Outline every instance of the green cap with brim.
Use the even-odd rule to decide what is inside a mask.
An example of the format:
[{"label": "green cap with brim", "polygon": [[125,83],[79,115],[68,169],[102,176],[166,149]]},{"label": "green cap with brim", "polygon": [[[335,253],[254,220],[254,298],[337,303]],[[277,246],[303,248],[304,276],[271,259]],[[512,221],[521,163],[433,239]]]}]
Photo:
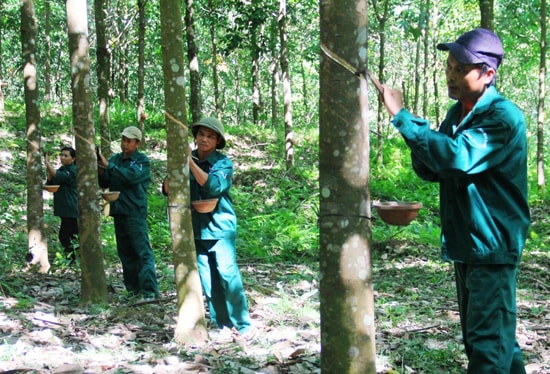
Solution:
[{"label": "green cap with brim", "polygon": [[221,137],[221,141],[217,144],[216,149],[222,149],[226,146],[226,142],[223,124],[215,117],[203,117],[202,119],[192,125],[192,135],[196,138],[199,127],[203,126],[208,128],[214,131]]}]

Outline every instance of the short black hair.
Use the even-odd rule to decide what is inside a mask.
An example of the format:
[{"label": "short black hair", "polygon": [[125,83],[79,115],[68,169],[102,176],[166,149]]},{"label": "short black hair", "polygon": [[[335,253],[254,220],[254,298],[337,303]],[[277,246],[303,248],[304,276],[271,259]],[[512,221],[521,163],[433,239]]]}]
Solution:
[{"label": "short black hair", "polygon": [[66,146],[62,147],[61,151],[69,151],[69,152],[71,156],[71,157],[75,158],[76,156],[76,152],[74,148],[69,146]]}]

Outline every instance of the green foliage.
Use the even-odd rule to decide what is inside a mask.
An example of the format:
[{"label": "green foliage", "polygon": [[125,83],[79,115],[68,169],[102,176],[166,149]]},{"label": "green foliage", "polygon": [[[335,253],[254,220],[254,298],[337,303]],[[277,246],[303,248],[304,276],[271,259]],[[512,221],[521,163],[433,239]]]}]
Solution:
[{"label": "green foliage", "polygon": [[[287,261],[297,261],[303,256],[316,259],[318,244],[318,232],[316,224],[317,219],[315,207],[316,194],[304,188],[293,187],[281,182],[283,184],[265,191],[268,194],[259,194],[255,191],[236,188],[234,193],[237,213],[240,218],[238,244],[241,257],[261,259],[270,262]],[[277,179],[276,175],[268,179],[269,182]],[[281,193],[281,188],[286,190]],[[292,188],[292,192],[287,190]]]},{"label": "green foliage", "polygon": [[257,258],[269,261],[296,260],[305,255],[311,258],[316,258],[318,245],[317,212],[316,208],[317,190],[313,181],[289,179],[282,171],[276,172],[264,175],[264,180],[256,181],[257,188],[248,188],[244,186],[235,187],[234,192],[235,205],[239,219],[239,246],[241,254],[246,258]]},{"label": "green foliage", "polygon": [[35,300],[33,298],[29,298],[24,295],[20,295],[17,299],[17,303],[14,307],[15,309],[26,310],[30,308],[34,305]]},{"label": "green foliage", "polygon": [[[314,260],[317,256],[318,240],[317,216],[318,210],[318,177],[317,164],[318,144],[316,136],[312,136],[308,128],[298,135],[296,150],[299,159],[295,168],[285,171],[284,160],[267,155],[282,155],[284,134],[271,129],[262,129],[252,126],[230,127],[230,150],[237,153],[235,160],[235,177],[232,195],[239,222],[237,243],[239,256],[245,259],[260,259],[267,262],[298,261],[304,256]],[[258,159],[257,153],[263,158]]]},{"label": "green foliage", "polygon": [[116,242],[113,219],[110,217],[103,215],[102,217],[100,230],[101,234],[101,245],[107,266],[110,266],[119,262],[117,251]]}]

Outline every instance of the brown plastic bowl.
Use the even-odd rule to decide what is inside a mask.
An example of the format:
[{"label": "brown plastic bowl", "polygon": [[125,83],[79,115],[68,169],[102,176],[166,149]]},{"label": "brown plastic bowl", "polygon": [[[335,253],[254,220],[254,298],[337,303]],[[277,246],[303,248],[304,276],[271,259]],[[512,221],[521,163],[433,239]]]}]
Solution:
[{"label": "brown plastic bowl", "polygon": [[214,199],[209,199],[194,201],[191,202],[192,206],[197,212],[202,213],[207,213],[212,212],[215,208],[217,204],[219,199],[217,198],[212,198]]},{"label": "brown plastic bowl", "polygon": [[408,225],[411,221],[415,219],[418,214],[418,212],[422,206],[422,203],[416,202],[384,201],[386,202],[374,201],[373,206],[382,220],[386,223],[391,225],[404,226]]},{"label": "brown plastic bowl", "polygon": [[102,192],[102,198],[107,201],[110,202],[112,202],[118,199],[120,192],[118,191],[110,191],[108,192]]},{"label": "brown plastic bowl", "polygon": [[43,187],[46,191],[54,193],[59,190],[60,185],[44,185]]}]

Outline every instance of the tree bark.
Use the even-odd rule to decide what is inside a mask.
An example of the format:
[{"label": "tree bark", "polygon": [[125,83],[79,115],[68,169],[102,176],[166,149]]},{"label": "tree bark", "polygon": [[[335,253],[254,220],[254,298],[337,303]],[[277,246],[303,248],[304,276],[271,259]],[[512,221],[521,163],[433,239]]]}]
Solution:
[{"label": "tree bark", "polygon": [[367,81],[365,77],[367,66],[367,0],[320,1],[321,54],[320,79],[320,179],[320,287],[321,339],[321,372],[326,373],[359,373],[372,374],[376,373],[375,359],[374,306],[372,287],[370,205],[369,181],[370,167]]},{"label": "tree bark", "polygon": [[430,54],[429,47],[429,32],[430,28],[429,25],[430,21],[429,14],[429,10],[431,7],[430,0],[422,0],[421,22],[421,26],[422,34],[421,34],[423,46],[423,61],[422,84],[422,115],[425,119],[428,115],[428,106],[429,102],[428,87],[429,76],[428,72],[429,66],[429,58]]},{"label": "tree bark", "polygon": [[277,48],[277,42],[279,38],[278,31],[278,22],[276,17],[273,17],[273,21],[271,22],[270,33],[270,48],[272,55],[269,70],[271,78],[271,124],[273,128],[277,127],[279,119],[279,67],[280,55]]},{"label": "tree bark", "polygon": [[110,102],[111,80],[111,55],[108,43],[106,20],[107,9],[106,0],[94,0],[95,12],[95,21],[97,46],[96,50],[98,90],[99,114],[100,145],[102,154],[108,159],[112,153],[111,149],[110,118],[109,114]]},{"label": "tree bark", "polygon": [[258,44],[258,40],[260,32],[258,25],[252,24],[251,27],[251,66],[252,88],[252,112],[253,122],[255,125],[259,124],[260,118],[260,113],[262,110],[261,83],[260,70],[260,62],[261,50]]},{"label": "tree bark", "polygon": [[[441,111],[442,111],[440,103],[439,86],[438,84],[439,80],[439,75],[443,69],[442,69],[440,60],[438,56],[439,51],[437,50],[438,38],[439,40],[438,28],[434,27],[431,31],[432,41],[432,58],[434,62],[431,76],[433,83],[433,105],[435,113],[435,123],[437,124],[441,123]],[[441,13],[439,11],[439,5],[438,1],[434,1],[431,8],[431,17],[433,25],[438,25],[441,17]]]},{"label": "tree bark", "polygon": [[23,64],[26,127],[27,141],[27,214],[28,246],[29,254],[27,258],[31,265],[40,264],[40,272],[47,272],[50,267],[48,257],[47,242],[43,230],[44,219],[43,212],[42,182],[41,140],[39,96],[36,59],[36,44],[37,30],[34,4],[33,0],[22,0],[21,5],[21,33]]},{"label": "tree bark", "polygon": [[300,72],[302,80],[302,88],[301,86],[303,100],[302,101],[303,111],[305,115],[304,116],[306,123],[310,123],[312,116],[310,112],[309,105],[309,95],[310,97],[309,89],[307,83],[308,80],[306,74],[303,58],[300,63]]},{"label": "tree bark", "polygon": [[479,0],[479,5],[481,17],[480,27],[492,30],[494,29],[494,0]]},{"label": "tree bark", "polygon": [[160,4],[165,103],[165,115],[167,139],[168,197],[168,208],[178,304],[178,316],[174,339],[180,344],[200,344],[207,340],[206,324],[202,291],[198,269],[191,218],[190,200],[188,129],[186,117],[184,74],[185,68],[184,60],[183,28],[181,14],[181,3],[177,0],[161,0]]},{"label": "tree bark", "polygon": [[[217,119],[221,117],[222,111],[221,98],[219,86],[218,65],[218,61],[216,41],[216,32],[215,24],[218,17],[215,17],[216,7],[212,0],[209,0],[208,2],[210,18],[209,23],[211,51],[212,65],[212,82],[214,89],[214,103],[216,115]],[[239,121],[237,116],[237,121]]]},{"label": "tree bark", "polygon": [[[146,117],[144,109],[145,83],[145,71],[144,67],[145,63],[145,32],[146,28],[145,9],[146,0],[137,0],[138,12],[138,86],[137,103],[138,101],[137,110],[137,121],[138,127],[143,133],[144,129],[144,124]],[[144,144],[144,138],[141,143]]]},{"label": "tree bark", "polygon": [[190,79],[190,108],[193,122],[198,122],[202,116],[201,82],[199,69],[198,48],[195,39],[195,28],[193,4],[193,0],[186,0],[186,8],[185,19],[187,42],[187,55],[189,67]]},{"label": "tree bark", "polygon": [[[2,28],[0,28],[0,82],[3,78],[2,74],[4,65],[3,60],[4,60],[3,41],[3,37],[4,37]],[[4,1],[0,1],[0,15],[3,15],[4,11]],[[0,88],[0,93],[1,91],[1,86]]]},{"label": "tree bark", "polygon": [[[235,96],[234,99],[235,113],[236,123],[240,123],[243,121],[243,117],[241,105],[241,84],[239,59],[234,57],[233,61],[234,66],[233,70],[234,74],[234,92]],[[238,50],[237,53],[238,56]]]},{"label": "tree bark", "polygon": [[[378,37],[379,39],[378,44],[380,52],[379,51],[378,66],[377,65],[378,73],[378,78],[380,82],[386,82],[386,78],[384,73],[385,68],[386,24],[388,20],[389,8],[389,0],[384,0],[381,5],[382,9],[378,9],[379,2],[375,0],[371,0],[370,5],[371,3],[374,10],[374,15],[378,22]],[[378,164],[382,165],[384,161],[383,155],[383,151],[385,139],[385,134],[387,125],[386,116],[386,112],[382,100],[377,100],[377,152],[376,159]]]},{"label": "tree bark", "polygon": [[[3,88],[5,83],[0,79],[0,121],[1,123],[4,119],[4,113],[5,109],[4,102],[4,97]],[[1,38],[1,34],[0,36]]]},{"label": "tree bark", "polygon": [[45,53],[44,62],[44,76],[45,86],[44,99],[47,103],[51,98],[51,55],[51,40],[50,33],[51,29],[50,14],[50,0],[44,0],[44,13],[45,25],[44,30],[45,36],[44,55]]},{"label": "tree bark", "polygon": [[540,192],[545,192],[545,172],[544,160],[545,152],[544,147],[545,117],[546,75],[546,58],[548,46],[547,45],[547,11],[546,0],[541,0],[540,20],[541,24],[540,37],[540,51],[539,74],[539,80],[537,114],[537,185]]},{"label": "tree bark", "polygon": [[78,157],[77,178],[79,220],[79,238],[81,261],[81,275],[82,279],[80,304],[100,303],[107,301],[107,289],[104,270],[100,236],[100,211],[98,201],[98,189],[97,162],[95,148],[95,132],[92,108],[92,92],[91,88],[87,13],[87,0],[66,0],[66,6],[71,76],[72,104],[72,113],[76,143],[76,149]]},{"label": "tree bark", "polygon": [[[111,79],[113,90],[116,91],[116,95],[119,99],[121,103],[125,103],[128,99],[129,74],[128,61],[128,55],[132,38],[131,30],[135,13],[134,8],[130,6],[131,2],[116,2],[116,8],[111,10],[113,17],[110,17],[111,21],[111,26],[114,31],[113,41],[112,45],[117,45],[112,51],[112,64],[111,62],[112,71],[112,75]],[[107,5],[113,3],[105,0]]]},{"label": "tree bark", "polygon": [[119,58],[118,63],[118,79],[117,83],[118,91],[118,95],[122,103],[126,103],[129,97],[129,79],[128,56],[128,51],[121,49],[118,54]]},{"label": "tree bark", "polygon": [[278,19],[281,53],[280,59],[283,87],[284,118],[285,128],[285,151],[286,169],[288,170],[293,167],[295,162],[294,153],[294,137],[293,126],[292,103],[292,97],[290,71],[288,53],[288,36],[286,30],[287,15],[286,12],[286,0],[279,0],[279,15]]},{"label": "tree bark", "polygon": [[420,78],[421,72],[420,64],[421,56],[421,41],[418,37],[415,44],[415,53],[414,72],[413,93],[414,91],[413,98],[413,108],[412,113],[419,113],[418,109],[420,97],[420,84],[421,76]]}]

